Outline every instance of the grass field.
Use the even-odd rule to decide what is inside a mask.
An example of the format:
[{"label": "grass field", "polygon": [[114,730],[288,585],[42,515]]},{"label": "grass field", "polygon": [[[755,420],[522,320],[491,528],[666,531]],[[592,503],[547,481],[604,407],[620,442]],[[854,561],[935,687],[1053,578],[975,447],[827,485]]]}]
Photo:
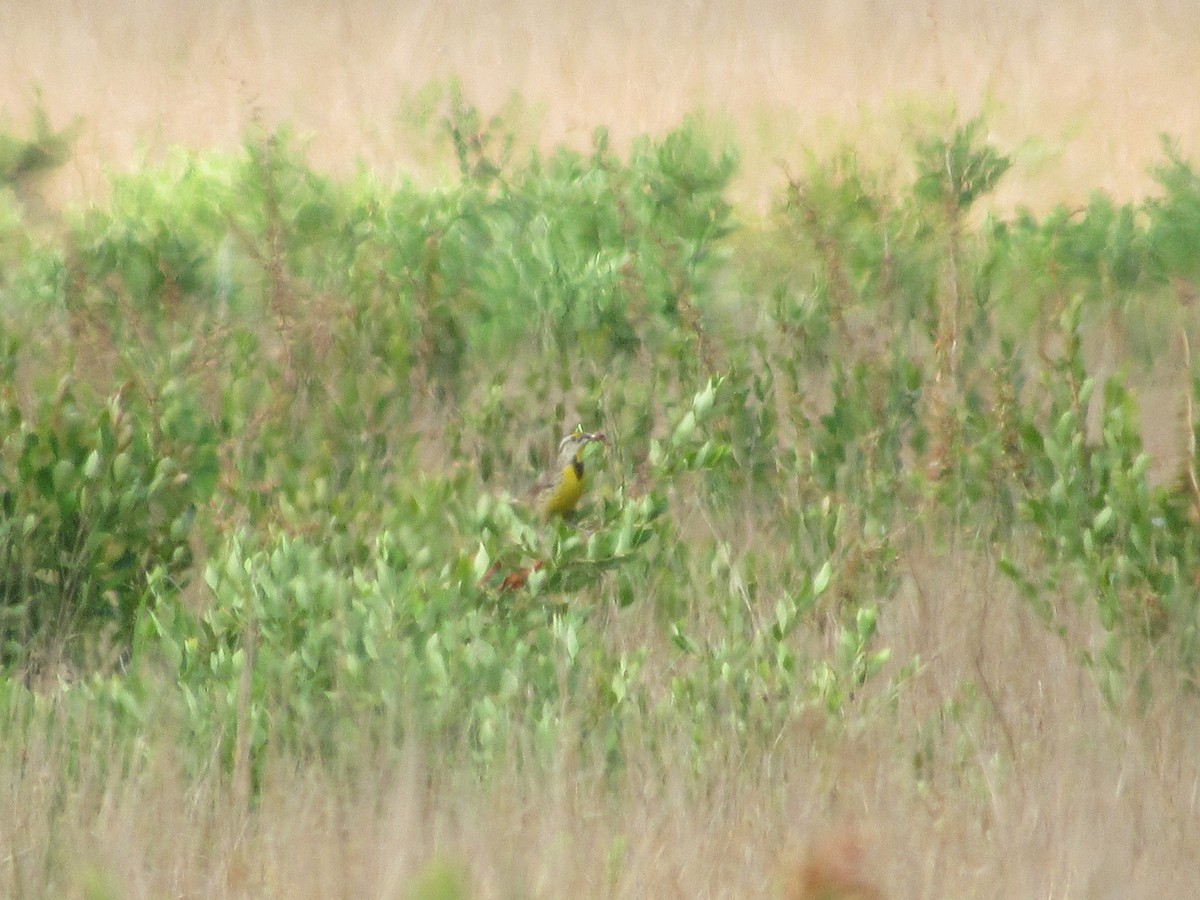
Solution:
[{"label": "grass field", "polygon": [[[323,236],[278,257],[270,211],[260,239],[231,215],[235,263],[220,271],[252,324],[188,317],[178,297],[208,297],[206,262],[191,295],[168,278],[146,317],[122,263],[79,291],[84,305],[2,310],[32,356],[0,396],[34,405],[34,373],[60,366],[105,395],[126,365],[165,379],[175,364],[137,346],[187,347],[184,378],[217,413],[219,474],[188,551],[217,572],[182,589],[183,605],[203,611],[243,594],[268,604],[224,634],[242,655],[222,671],[222,619],[136,639],[179,656],[178,682],[194,692],[175,706],[103,677],[76,691],[68,669],[47,674],[43,691],[8,686],[0,725],[0,894],[17,898],[463,897],[1156,898],[1200,896],[1200,709],[1194,679],[1152,623],[1122,645],[1120,673],[1104,668],[1113,629],[1087,571],[1126,557],[1081,550],[1073,569],[1037,536],[1071,499],[1001,540],[1003,504],[969,500],[991,470],[967,460],[962,477],[891,483],[848,450],[830,489],[803,465],[836,393],[839,349],[886,369],[861,338],[900,291],[810,341],[834,360],[755,400],[757,365],[784,373],[799,330],[767,328],[770,278],[742,271],[785,269],[790,248],[765,214],[807,160],[849,143],[866,169],[909,172],[914,137],[983,114],[987,140],[1012,156],[1013,169],[981,203],[990,210],[1082,208],[1095,190],[1126,203],[1153,195],[1166,133],[1186,159],[1200,158],[1200,12],[1191,2],[668,2],[245,2],[13,0],[0,6],[0,113],[21,133],[38,92],[54,126],[81,120],[71,159],[39,186],[52,212],[106,207],[116,192],[110,173],[148,171],[175,147],[238,154],[258,127],[292,126],[313,169],[340,184],[361,166],[384,182],[415,171],[422,186],[458,179],[451,154],[434,152],[412,120],[426,86],[452,76],[485,114],[503,111],[520,141],[587,152],[600,125],[623,155],[643,135],[661,138],[698,110],[700,133],[738,146],[729,270],[697,278],[694,305],[713,321],[710,347],[687,306],[637,320],[653,334],[639,355],[526,373],[557,360],[547,331],[507,378],[488,367],[509,332],[472,330],[435,301],[421,311],[411,372],[375,365],[409,335],[372,301],[412,275],[382,231],[356,234],[377,256],[349,254]],[[618,439],[597,467],[603,541],[646,532],[650,566],[587,584],[561,615],[476,608],[476,548],[506,561],[504,539],[525,533],[485,498],[528,475],[528,457],[555,429],[529,408],[529,397],[557,401],[556,422],[592,412]],[[443,617],[416,643],[432,684],[447,667],[448,699],[420,700],[452,723],[460,694],[473,717],[471,741],[403,722],[404,743],[356,738],[324,756],[363,711],[328,709],[377,676],[341,670],[295,705],[269,706],[273,679],[290,686],[286,664],[267,676],[260,723],[250,671],[289,622],[303,582],[340,623],[347,596],[371,623],[386,576]],[[1178,335],[1196,334],[1190,312],[1142,313],[1189,293],[1188,276],[1133,289],[1106,273],[1084,343],[1094,375],[1120,372],[1140,339],[1157,354],[1148,374],[1136,366],[1149,467],[1161,484],[1187,469],[1188,381]],[[746,375],[740,396],[715,401],[735,460],[767,472],[756,485],[707,469],[677,422],[690,403],[700,432],[707,351]],[[777,606],[828,559],[835,584],[771,645]],[[932,226],[933,307],[957,290],[958,230]],[[454,281],[450,262],[411,289],[476,302],[490,282]],[[661,520],[622,507],[650,471],[668,481]],[[1117,462],[1106,471],[1105,520],[1089,506],[1077,530],[1102,543],[1122,483]],[[625,264],[564,275],[555,289],[629,287]],[[943,382],[939,337],[883,323],[879,332],[907,339]],[[774,404],[811,428],[780,414],[764,458],[743,420]],[[283,722],[338,724],[308,744],[254,736]],[[1186,632],[1190,571],[1164,565],[1176,619]],[[183,207],[203,225],[205,189],[163,179]],[[63,229],[115,247],[124,236],[68,214]],[[650,463],[650,432],[690,460],[677,471]],[[821,504],[844,504],[848,526],[823,546]],[[862,608],[878,612],[842,671],[840,653]],[[463,357],[462,385],[437,392],[437,360]],[[439,221],[435,201],[416,199],[387,221]],[[1045,595],[1032,601],[1004,566],[1025,560]],[[1156,614],[1140,583],[1117,596],[1145,620]],[[595,560],[560,534],[555,557],[584,567]],[[753,317],[705,296],[733,283]],[[1013,295],[1041,290],[1041,274],[1015,267]],[[299,397],[300,424],[270,401],[282,388]],[[1087,398],[1072,423],[1104,444]],[[361,199],[327,190],[330,220]],[[489,440],[515,410],[529,431]],[[211,731],[196,732],[188,714],[213,703]],[[1063,413],[1051,378],[1035,409]],[[435,637],[466,635],[435,667]],[[207,639],[216,648],[198,672],[186,660]],[[420,555],[420,536],[449,561],[440,569]],[[364,322],[339,309],[360,288]],[[524,282],[497,263],[492,288]],[[489,652],[521,658],[517,681]],[[915,414],[937,436],[937,404]],[[384,472],[344,463],[353,448]],[[1,264],[27,251],[0,240]],[[286,609],[268,606],[277,575]],[[343,554],[328,573],[303,566]],[[886,390],[867,376],[864,404]],[[402,410],[386,403],[416,384]],[[1117,458],[1133,437],[1105,443]],[[904,210],[888,220],[905,239]],[[375,286],[373,266],[396,280]],[[914,437],[904,461],[926,451]]]},{"label": "grass field", "polygon": [[[719,775],[699,798],[685,775],[637,753],[617,782],[579,762],[569,749],[546,771],[505,770],[483,788],[415,752],[401,765],[363,760],[361,770],[340,773],[283,758],[269,763],[259,804],[247,813],[243,792],[215,774],[198,780],[184,776],[171,756],[169,739],[143,766],[115,775],[111,759],[87,759],[70,775],[69,749],[49,735],[31,741],[22,758],[5,752],[4,881],[12,896],[43,896],[48,888],[88,897],[511,897],[619,896],[624,897],[874,897],[868,893],[780,893],[797,866],[843,873],[848,884],[877,885],[886,897],[1189,897],[1198,859],[1195,749],[1200,738],[1193,702],[1167,700],[1121,723],[1112,717],[1067,649],[1018,607],[984,560],[943,553],[900,561],[911,573],[883,637],[899,657],[919,651],[928,661],[896,715],[831,740],[817,716],[780,734],[767,759],[707,757]],[[962,728],[946,717],[935,751],[955,760],[918,788],[895,752],[957,702],[983,705],[983,724]],[[655,631],[654,622],[634,613],[616,640],[636,642]],[[961,686],[969,681],[986,693],[964,700]],[[861,855],[837,837],[853,834]]]},{"label": "grass field", "polygon": [[1044,210],[1059,202],[1081,202],[1094,189],[1133,199],[1150,188],[1146,167],[1158,157],[1160,134],[1176,137],[1185,153],[1200,149],[1200,114],[1187,102],[1200,80],[1193,47],[1200,38],[1200,17],[1186,0],[1129,5],[1099,0],[1050,4],[1012,0],[1000,3],[758,2],[663,3],[496,0],[484,3],[452,2],[211,3],[118,1],[99,6],[74,2],[17,0],[0,11],[7,49],[0,73],[0,108],[19,118],[37,86],[54,120],[85,119],[78,156],[57,187],[64,196],[100,191],[104,166],[125,167],[172,145],[235,147],[251,122],[288,123],[311,138],[314,163],[344,172],[361,160],[386,172],[409,161],[397,116],[400,98],[437,78],[458,77],[467,95],[486,112],[496,111],[517,91],[527,104],[543,145],[586,145],[594,128],[605,124],[620,143],[640,134],[661,134],[694,110],[708,110],[735,132],[746,157],[741,188],[752,202],[780,180],[778,163],[847,140],[889,154],[915,115],[954,104],[964,118],[986,110],[995,136],[1017,152],[1018,170],[998,199]]}]

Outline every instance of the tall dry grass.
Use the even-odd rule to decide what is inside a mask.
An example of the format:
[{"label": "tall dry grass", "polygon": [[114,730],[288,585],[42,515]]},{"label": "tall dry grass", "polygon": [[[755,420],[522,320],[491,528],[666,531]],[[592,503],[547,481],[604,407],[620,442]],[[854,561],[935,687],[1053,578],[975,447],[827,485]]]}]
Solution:
[{"label": "tall dry grass", "polygon": [[[902,658],[918,652],[924,664],[890,711],[878,705],[830,730],[820,716],[797,724],[762,751],[733,756],[715,742],[700,783],[634,747],[620,775],[598,772],[565,749],[550,771],[526,764],[520,747],[494,780],[480,784],[412,748],[373,763],[369,750],[355,771],[333,771],[280,755],[267,764],[259,803],[248,808],[237,785],[216,774],[187,778],[174,759],[169,729],[134,761],[106,756],[104,730],[78,748],[41,725],[15,742],[17,723],[7,723],[0,758],[0,894],[10,897],[410,897],[414,886],[463,886],[472,897],[889,897],[1186,898],[1200,885],[1200,716],[1195,699],[1164,689],[1158,705],[1109,709],[1067,642],[1038,622],[983,557],[927,548],[906,554],[907,587],[881,618],[882,638]],[[610,637],[655,631],[644,605],[623,612]],[[1076,641],[1097,638],[1069,606],[1059,617]],[[667,655],[651,654],[648,677],[669,677]]]},{"label": "tall dry grass", "polygon": [[1076,202],[1099,188],[1130,199],[1152,186],[1145,169],[1159,158],[1159,133],[1176,136],[1186,154],[1200,153],[1200,114],[1193,100],[1200,85],[1200,10],[1187,0],[1127,4],[1113,0],[928,2],[737,0],[643,3],[632,0],[429,0],[324,2],[121,0],[96,5],[72,0],[13,0],[0,6],[0,109],[20,118],[38,86],[55,120],[86,119],[77,159],[52,188],[57,198],[102,193],[104,168],[121,168],[172,145],[233,146],[253,121],[287,122],[311,136],[314,163],[343,172],[360,160],[386,171],[405,161],[408,134],[395,117],[402,95],[436,78],[458,76],[469,99],[494,111],[516,90],[539,114],[541,143],[585,144],[596,125],[608,125],[619,142],[646,132],[659,134],[699,107],[722,119],[745,152],[742,199],[759,205],[780,182],[778,162],[845,140],[894,155],[916,111],[956,107],[962,117],[986,110],[996,141],[1017,151],[1018,165],[997,203],[1026,202],[1041,211],[1060,201]]}]

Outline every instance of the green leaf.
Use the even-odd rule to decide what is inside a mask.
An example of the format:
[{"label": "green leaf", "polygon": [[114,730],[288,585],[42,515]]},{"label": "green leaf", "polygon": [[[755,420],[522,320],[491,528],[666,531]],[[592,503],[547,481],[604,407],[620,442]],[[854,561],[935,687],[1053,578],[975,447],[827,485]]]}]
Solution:
[{"label": "green leaf", "polygon": [[715,399],[715,386],[713,380],[710,378],[705,389],[694,396],[692,404],[692,410],[695,420],[702,421],[713,406]]},{"label": "green leaf", "polygon": [[827,560],[818,571],[813,579],[812,588],[814,596],[820,596],[827,589],[832,577],[832,568],[831,561]]},{"label": "green leaf", "polygon": [[672,446],[678,448],[689,440],[696,430],[696,415],[694,411],[689,410],[678,424],[675,429],[672,435]]},{"label": "green leaf", "polygon": [[481,542],[474,557],[472,566],[474,579],[476,583],[482,582],[490,569],[491,563],[491,558],[486,548]]},{"label": "green leaf", "polygon": [[101,464],[101,457],[98,449],[93,449],[86,459],[83,469],[83,473],[85,478],[90,481],[96,480],[100,474]]}]

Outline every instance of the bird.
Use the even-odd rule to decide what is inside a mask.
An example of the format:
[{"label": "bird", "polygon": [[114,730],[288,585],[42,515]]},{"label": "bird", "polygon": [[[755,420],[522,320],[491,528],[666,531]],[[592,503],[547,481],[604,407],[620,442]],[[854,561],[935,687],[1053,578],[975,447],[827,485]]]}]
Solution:
[{"label": "bird", "polygon": [[[543,519],[568,518],[573,514],[585,490],[585,468],[583,458],[585,448],[591,443],[607,444],[608,440],[603,432],[585,432],[580,425],[561,440],[554,465],[538,479],[528,493],[528,502]],[[513,591],[525,587],[532,573],[544,570],[546,561],[538,559],[530,565],[510,571],[500,579],[505,566],[499,561],[493,562],[480,580],[480,586],[498,586],[500,591]]]},{"label": "bird", "polygon": [[555,464],[538,479],[531,491],[532,505],[543,518],[568,517],[574,512],[585,490],[585,469],[583,455],[586,446],[591,443],[608,444],[604,432],[583,432],[582,427],[578,427],[560,441]]}]

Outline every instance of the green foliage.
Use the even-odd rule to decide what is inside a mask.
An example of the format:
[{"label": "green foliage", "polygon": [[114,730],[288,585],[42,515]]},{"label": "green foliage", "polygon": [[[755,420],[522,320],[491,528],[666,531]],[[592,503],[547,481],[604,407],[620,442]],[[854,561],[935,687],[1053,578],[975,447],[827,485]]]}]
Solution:
[{"label": "green foliage", "polygon": [[0,120],[0,309],[22,311],[46,299],[60,300],[65,282],[65,268],[62,251],[44,236],[45,226],[56,219],[37,192],[37,182],[42,176],[68,161],[78,123],[58,132],[53,128],[38,96],[33,109],[29,135],[20,135],[10,131],[7,121]]},{"label": "green foliage", "polygon": [[[1077,584],[1076,599],[1094,604],[1098,619],[1109,637],[1098,664],[1106,686],[1118,693],[1136,687],[1150,653],[1168,651],[1167,635],[1172,635],[1187,678],[1195,679],[1197,615],[1200,610],[1192,598],[1200,544],[1172,486],[1151,488],[1148,476],[1151,460],[1143,448],[1134,398],[1116,377],[1104,384],[1098,441],[1088,440],[1086,419],[1096,382],[1086,375],[1079,338],[1068,342],[1066,354],[1046,376],[1050,400],[1048,428],[1024,428],[1025,452],[1030,482],[1021,507],[1050,557],[1062,565]],[[1062,317],[1067,333],[1079,334],[1080,302],[1074,302]],[[1033,581],[1010,564],[1009,572],[1035,600]],[[1043,613],[1053,617],[1053,611],[1042,606]]]},{"label": "green foliage", "polygon": [[308,169],[287,132],[247,140],[243,156],[176,154],[161,166],[113,179],[113,200],[108,208],[91,210],[74,221],[71,239],[74,303],[101,302],[118,306],[122,315],[145,314],[192,318],[223,303],[245,311],[248,301],[259,300],[279,319],[297,315],[299,304],[317,290],[341,283],[341,273],[349,263],[345,235],[360,213],[354,190],[334,186]]},{"label": "green foliage", "polygon": [[0,187],[16,187],[65,163],[69,158],[72,144],[78,129],[78,123],[60,131],[54,130],[39,95],[33,107],[31,133],[27,138],[10,133],[7,127],[0,129]]},{"label": "green foliage", "polygon": [[[767,747],[804,715],[841,729],[903,690],[920,661],[898,658],[884,637],[910,548],[965,543],[1002,556],[1002,570],[1065,641],[1057,598],[1072,596],[1108,639],[1089,661],[1110,690],[1144,689],[1147,661],[1169,655],[1187,681],[1197,670],[1195,459],[1178,483],[1152,484],[1134,391],[1120,378],[1098,379],[1086,350],[1115,315],[1160,351],[1145,312],[1190,335],[1192,312],[1167,300],[1188,295],[1195,172],[1174,153],[1159,176],[1163,197],[1124,206],[1098,194],[1084,209],[998,218],[979,211],[1010,165],[976,121],[914,143],[912,181],[867,170],[848,149],[790,176],[769,219],[738,231],[726,196],[738,159],[690,120],[661,139],[640,139],[622,156],[599,129],[588,151],[518,152],[525,144],[510,119],[482,114],[452,85],[431,100],[423,122],[441,131],[455,175],[435,189],[361,173],[344,181],[315,173],[289,134],[253,135],[239,154],[184,155],[114,180],[110,205],[72,216],[60,242],[18,246],[2,283],[7,330],[30,338],[52,326],[65,345],[19,371],[10,348],[0,392],[5,663],[21,664],[32,647],[108,637],[131,652],[129,669],[63,689],[108,710],[131,730],[167,709],[190,738],[189,764],[258,776],[269,752],[346,762],[356,748],[412,735],[482,769],[516,746],[531,759],[549,760],[566,735],[586,735],[584,754],[618,768],[635,742],[671,753]],[[544,523],[512,496],[548,464],[560,437],[580,422],[610,439],[588,450],[590,493],[573,521]],[[62,383],[59,392],[24,396],[40,383]]]},{"label": "green foliage", "polygon": [[1183,158],[1164,139],[1164,148],[1167,154],[1167,163],[1157,169],[1154,174],[1163,191],[1163,196],[1152,200],[1147,205],[1148,227],[1146,237],[1157,270],[1166,276],[1179,278],[1194,283],[1200,278],[1200,264],[1197,260],[1195,249],[1200,238],[1200,178],[1193,164]]},{"label": "green foliage", "polygon": [[[185,722],[200,746],[218,747],[227,766],[243,741],[256,767],[267,744],[327,755],[415,727],[486,761],[526,728],[543,736],[549,749],[562,724],[558,710],[569,699],[598,733],[612,735],[627,709],[646,705],[636,694],[637,657],[612,656],[601,650],[590,609],[569,602],[572,595],[599,588],[607,573],[616,573],[619,605],[634,603],[637,580],[619,580],[660,535],[665,502],[661,490],[639,498],[612,497],[603,503],[598,524],[586,533],[564,524],[544,535],[512,504],[481,498],[470,525],[480,543],[472,557],[464,553],[467,536],[445,533],[445,497],[435,487],[414,489],[398,529],[381,533],[361,564],[340,563],[327,547],[282,534],[260,549],[251,549],[248,536],[233,536],[205,566],[204,580],[212,599],[195,615],[170,602],[172,584],[156,577],[155,602],[142,616],[136,653],[144,660],[158,660],[179,691]],[[700,437],[719,385],[711,384],[698,394],[683,419],[672,464],[658,463],[663,481],[720,462],[721,451]],[[509,585],[500,576],[522,571],[528,575]]]},{"label": "green foliage", "polygon": [[979,133],[985,125],[981,119],[975,119],[956,129],[950,137],[936,137],[920,140],[917,144],[917,161],[919,174],[914,186],[914,195],[922,201],[944,207],[955,215],[971,208],[978,199],[992,192],[1003,175],[1011,166],[1010,160],[991,148],[978,146]]},{"label": "green foliage", "polygon": [[24,411],[13,389],[18,362],[15,344],[10,340],[3,353],[6,389],[0,390],[0,421],[4,422],[0,451],[0,589],[2,657],[6,664],[26,664],[48,650],[77,652],[102,639],[127,648],[137,616],[146,601],[146,574],[155,571],[174,579],[187,571],[193,559],[188,541],[196,508],[213,491],[216,471],[212,436],[185,384],[170,380],[153,399],[125,389],[100,402],[68,374],[53,393],[42,394],[29,413]]}]

